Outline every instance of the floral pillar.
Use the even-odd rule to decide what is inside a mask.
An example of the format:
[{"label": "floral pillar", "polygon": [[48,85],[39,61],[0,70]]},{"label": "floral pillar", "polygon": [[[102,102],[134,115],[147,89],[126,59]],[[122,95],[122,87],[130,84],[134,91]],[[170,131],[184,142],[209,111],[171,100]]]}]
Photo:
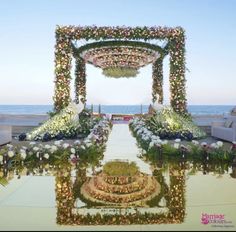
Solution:
[{"label": "floral pillar", "polygon": [[74,200],[72,188],[72,183],[70,175],[70,171],[72,171],[68,168],[64,168],[57,171],[56,182],[56,187],[55,191],[56,191],[57,211],[57,217],[56,219],[58,224],[66,224],[70,223],[71,218],[72,214],[72,210],[74,206]]},{"label": "floral pillar", "polygon": [[53,99],[54,101],[54,108],[57,112],[58,111],[66,107],[69,103],[71,99],[70,98],[70,86],[71,74],[70,76],[71,64],[72,56],[71,39],[66,34],[60,33],[60,28],[57,28],[56,32],[56,36],[55,57],[55,91]]},{"label": "floral pillar", "polygon": [[84,100],[83,104],[84,103],[86,102],[86,64],[84,60],[82,58],[78,57],[76,59],[75,78],[75,98],[77,103],[79,103],[78,95],[79,97],[79,95],[83,96]]},{"label": "floral pillar", "polygon": [[156,94],[159,94],[159,103],[162,104],[163,102],[163,58],[159,58],[161,59],[157,59],[157,61],[153,64],[152,71],[153,84],[152,87],[152,101],[155,102],[156,98]]},{"label": "floral pillar", "polygon": [[[55,85],[54,104],[57,111],[67,106],[70,100],[70,76],[71,62],[72,46],[71,41],[83,39],[88,40],[126,39],[137,40],[144,39],[145,41],[151,39],[164,39],[168,40],[168,52],[170,56],[170,79],[171,105],[176,112],[185,115],[187,112],[187,106],[185,84],[185,39],[184,30],[180,27],[173,28],[163,27],[106,27],[88,26],[84,27],[66,26],[62,27],[58,26],[56,30],[55,65],[55,72],[56,76]],[[157,63],[157,65],[154,69],[154,85],[153,100],[155,100],[155,94],[160,92],[160,102],[163,102],[162,85],[162,80],[161,78],[162,74],[161,63]],[[76,84],[76,94],[86,95],[85,86],[85,74],[81,74],[83,70],[78,69],[78,76],[80,76]]]},{"label": "floral pillar", "polygon": [[175,223],[181,223],[184,221],[185,215],[185,170],[180,167],[177,166],[173,167],[174,166],[170,167],[170,189],[169,187],[170,193],[169,197],[170,201],[169,203],[170,205],[170,210],[169,217],[175,220]]},{"label": "floral pillar", "polygon": [[183,29],[178,29],[180,30],[176,30],[176,34],[173,34],[169,42],[170,65],[170,90],[171,96],[170,101],[171,105],[176,112],[182,114],[186,114],[187,112],[187,105],[186,94],[185,85],[186,81],[185,76],[185,38]]}]

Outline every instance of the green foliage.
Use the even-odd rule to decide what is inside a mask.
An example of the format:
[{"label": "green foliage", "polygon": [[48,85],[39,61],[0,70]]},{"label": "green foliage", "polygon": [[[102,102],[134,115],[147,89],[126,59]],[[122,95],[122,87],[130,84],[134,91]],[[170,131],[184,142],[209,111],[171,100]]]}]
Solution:
[{"label": "green foliage", "polygon": [[108,162],[104,165],[103,170],[107,175],[112,176],[132,176],[136,175],[139,171],[139,169],[136,164],[135,162],[131,162],[117,161],[112,161]]},{"label": "green foliage", "polygon": [[112,77],[117,78],[124,77],[128,78],[129,77],[134,77],[138,75],[139,71],[137,69],[128,67],[110,67],[108,68],[107,68],[103,70],[103,74],[108,77]]},{"label": "green foliage", "polygon": [[147,43],[138,41],[134,41],[124,40],[126,41],[118,40],[114,40],[112,41],[101,41],[87,44],[78,48],[76,48],[73,46],[74,53],[78,56],[84,51],[95,48],[107,47],[122,46],[128,46],[137,47],[148,48],[152,50],[158,51],[161,55],[164,55],[165,53],[163,49],[161,47],[154,44]]},{"label": "green foliage", "polygon": [[155,169],[153,172],[153,176],[155,177],[157,181],[161,186],[160,193],[156,196],[150,200],[148,202],[147,200],[147,205],[151,207],[159,206],[160,201],[163,197],[168,200],[166,201],[168,202],[170,197],[169,194],[169,188],[167,184],[165,183],[165,179],[162,174],[162,171]]},{"label": "green foliage", "polygon": [[52,111],[48,111],[47,113],[49,116],[51,118],[57,114],[58,112],[54,110]]},{"label": "green foliage", "polygon": [[4,188],[8,183],[8,182],[6,178],[4,177],[0,177],[0,186],[1,184]]},{"label": "green foliage", "polygon": [[[173,95],[171,99],[171,104],[174,110],[179,113],[185,115],[187,111],[186,106],[185,75],[185,33],[183,28],[179,27],[172,28],[164,27],[106,27],[89,26],[81,27],[77,27],[72,25],[70,26],[57,26],[56,31],[55,62],[56,85],[54,99],[56,111],[69,105],[70,93],[70,88],[68,84],[71,77],[70,73],[71,63],[71,55],[73,52],[72,45],[72,41],[81,39],[90,40],[95,40],[99,41],[97,44],[93,43],[93,45],[85,45],[85,49],[92,48],[89,46],[104,46],[103,43],[107,43],[110,47],[115,41],[107,41],[101,42],[101,40],[114,40],[118,43],[122,44],[137,43],[140,47],[145,46],[145,47],[149,46],[153,49],[157,49],[161,56],[161,58],[168,53],[170,56],[170,88]],[[155,45],[136,41],[141,40],[147,41],[152,39],[167,40],[168,44],[162,49]],[[84,64],[82,64],[81,69],[80,80],[81,84],[78,92],[82,92],[85,97],[85,79]],[[136,40],[134,41],[128,41],[130,40]],[[158,90],[153,92],[158,92]]]},{"label": "green foliage", "polygon": [[193,138],[202,138],[206,136],[206,133],[199,128],[199,127],[195,125],[189,116],[185,117],[177,113],[170,107],[166,107],[159,111],[158,111],[152,116],[146,119],[145,123],[150,129],[153,133],[158,134],[158,132],[165,131],[168,133],[180,133],[179,136],[181,136],[181,133],[186,132],[190,132],[193,136]]}]

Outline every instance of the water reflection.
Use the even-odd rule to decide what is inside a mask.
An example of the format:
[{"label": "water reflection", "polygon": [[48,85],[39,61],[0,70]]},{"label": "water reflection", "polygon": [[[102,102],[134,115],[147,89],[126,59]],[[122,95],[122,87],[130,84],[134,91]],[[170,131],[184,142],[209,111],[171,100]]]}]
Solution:
[{"label": "water reflection", "polygon": [[[123,207],[119,205],[108,205],[92,201],[84,197],[81,193],[81,188],[85,182],[100,173],[101,163],[103,156],[93,158],[81,157],[78,163],[73,163],[66,160],[57,161],[56,163],[48,163],[42,162],[36,163],[18,164],[18,166],[6,165],[1,167],[0,172],[1,179],[10,182],[14,176],[20,177],[28,175],[31,176],[36,175],[40,176],[50,175],[55,176],[55,188],[57,213],[56,218],[57,223],[61,225],[100,225],[123,224],[140,224],[183,223],[186,216],[186,185],[188,177],[200,173],[203,175],[215,175],[222,176],[227,173],[230,178],[235,178],[236,170],[236,159],[232,164],[228,163],[192,162],[185,159],[175,160],[164,160],[163,157],[156,159],[150,160],[146,157],[142,157],[143,161],[151,165],[152,175],[159,184],[160,188],[159,194],[149,200],[142,206],[133,206]],[[93,173],[88,173],[90,169]]]},{"label": "water reflection", "polygon": [[[178,166],[169,166],[170,174],[170,186],[166,184],[165,179],[161,170],[155,169],[153,175],[160,184],[161,186],[161,190],[159,194],[151,200],[146,203],[149,204],[145,207],[125,207],[125,208],[113,206],[109,206],[90,201],[84,198],[80,190],[83,183],[87,180],[86,171],[84,168],[78,168],[76,178],[74,182],[71,179],[69,174],[71,170],[67,169],[58,171],[56,175],[56,186],[57,212],[57,222],[60,224],[69,225],[76,224],[80,225],[114,224],[124,224],[169,223],[179,223],[183,222],[185,214],[185,200],[184,196],[185,184],[185,171]],[[77,199],[78,198],[86,204],[86,207],[75,207]]]}]

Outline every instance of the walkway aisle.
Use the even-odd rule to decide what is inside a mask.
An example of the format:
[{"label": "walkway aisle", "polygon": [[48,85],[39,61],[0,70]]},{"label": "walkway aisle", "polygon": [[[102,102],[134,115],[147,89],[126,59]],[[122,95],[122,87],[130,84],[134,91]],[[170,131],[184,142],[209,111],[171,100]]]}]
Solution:
[{"label": "walkway aisle", "polygon": [[114,124],[106,145],[106,150],[104,154],[103,164],[109,160],[120,159],[125,159],[131,161],[135,161],[139,167],[140,171],[144,172],[148,174],[151,174],[150,166],[136,156],[140,153],[139,149],[136,144],[136,139],[131,135],[128,124]]}]

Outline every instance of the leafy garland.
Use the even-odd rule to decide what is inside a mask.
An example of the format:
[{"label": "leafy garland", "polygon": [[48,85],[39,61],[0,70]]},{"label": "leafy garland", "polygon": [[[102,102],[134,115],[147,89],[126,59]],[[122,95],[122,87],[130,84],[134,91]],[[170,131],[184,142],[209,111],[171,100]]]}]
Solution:
[{"label": "leafy garland", "polygon": [[173,108],[177,113],[186,114],[187,110],[186,109],[187,107],[186,102],[187,102],[186,98],[185,81],[186,83],[185,74],[185,38],[184,33],[182,30],[177,38],[172,38],[169,43],[170,65],[170,88],[171,96],[170,101],[171,105]]},{"label": "leafy garland", "polygon": [[55,91],[53,99],[55,104],[54,105],[55,111],[59,111],[67,106],[70,102],[71,101],[70,96],[70,84],[71,76],[70,74],[72,57],[71,56],[72,53],[71,42],[70,38],[66,37],[65,35],[61,34],[57,31],[56,32],[56,36],[55,57],[55,73],[56,77],[55,82]]},{"label": "leafy garland", "polygon": [[[85,45],[77,48],[72,44],[73,50],[73,54],[76,58],[76,59],[81,57],[86,60],[85,56],[92,56],[95,55],[100,57],[103,55],[99,53],[110,53],[107,56],[111,53],[113,53],[113,48],[116,52],[118,48],[125,48],[129,49],[126,56],[124,56],[124,61],[128,62],[131,54],[133,54],[135,63],[145,62],[144,57],[140,59],[138,53],[135,58],[135,53],[137,52],[141,53],[145,52],[145,55],[149,55],[155,57],[155,53],[158,52],[159,56],[158,59],[163,58],[166,53],[164,49],[156,45],[142,42],[132,41],[120,41],[103,41],[91,43]],[[135,77],[138,73],[138,71],[133,69],[137,64],[130,63],[123,67],[116,67],[117,62],[115,58],[111,58],[113,61],[113,65],[107,67],[101,67],[103,70],[103,74],[108,77]],[[143,51],[142,49],[148,49]],[[101,48],[104,49],[105,50],[101,50]],[[95,67],[97,65],[94,63]],[[84,54],[85,51],[85,55]]]},{"label": "leafy garland", "polygon": [[129,46],[134,47],[139,47],[149,49],[156,51],[161,54],[162,57],[164,54],[164,50],[160,46],[148,43],[137,41],[133,41],[121,40],[119,41],[103,41],[91,43],[85,45],[78,48],[77,49],[74,45],[73,48],[74,53],[76,56],[80,56],[81,53],[87,50],[104,47],[124,46],[129,47]]},{"label": "leafy garland", "polygon": [[153,65],[152,74],[153,81],[152,90],[152,99],[154,103],[156,100],[156,94],[159,94],[159,103],[162,104],[163,102],[163,59],[159,58]]},{"label": "leafy garland", "polygon": [[85,103],[86,99],[86,68],[85,61],[81,58],[77,57],[76,60],[75,77],[76,75],[75,82],[75,95],[76,103],[79,103],[79,98],[78,100],[79,95],[83,96],[84,102],[82,103]]},{"label": "leafy garland", "polygon": [[185,75],[185,39],[184,30],[180,27],[173,28],[163,27],[108,27],[86,26],[85,27],[79,26],[78,27],[69,25],[71,26],[57,26],[56,30],[55,63],[55,72],[56,76],[55,85],[54,104],[56,110],[60,110],[68,105],[70,101],[70,74],[72,50],[72,40],[78,40],[83,39],[88,40],[92,39],[96,40],[119,39],[130,39],[139,40],[143,39],[145,41],[152,39],[168,40],[168,51],[170,55],[170,78],[171,100],[171,104],[174,110],[179,113],[184,114],[187,112],[186,104]]},{"label": "leafy garland", "polygon": [[138,70],[134,68],[124,67],[111,67],[109,68],[103,69],[103,72],[102,73],[107,77],[112,77],[117,78],[124,77],[128,78],[131,77],[135,77],[139,72]]}]

